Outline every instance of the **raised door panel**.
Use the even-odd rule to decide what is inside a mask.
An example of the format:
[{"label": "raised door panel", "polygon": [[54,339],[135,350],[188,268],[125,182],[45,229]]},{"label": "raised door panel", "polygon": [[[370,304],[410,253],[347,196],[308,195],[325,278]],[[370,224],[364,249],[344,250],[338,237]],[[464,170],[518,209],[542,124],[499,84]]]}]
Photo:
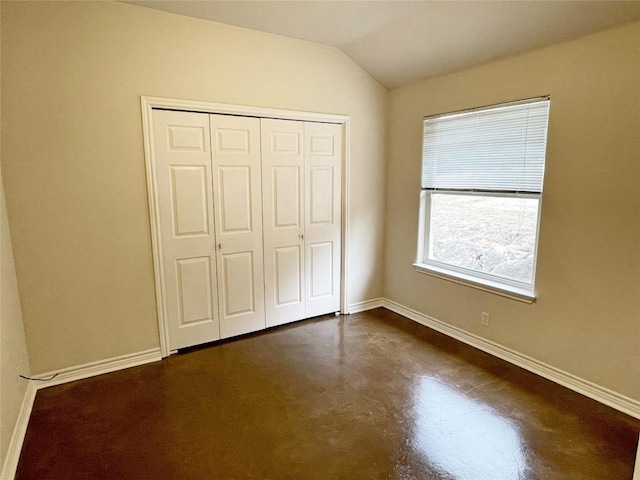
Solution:
[{"label": "raised door panel", "polygon": [[301,166],[293,165],[295,166],[272,166],[271,171],[272,188],[271,201],[271,207],[272,211],[270,217],[272,221],[269,226],[275,230],[292,229],[298,231],[302,228],[301,215],[301,180],[302,170]]},{"label": "raised door panel", "polygon": [[252,252],[236,252],[238,253],[224,254],[221,255],[224,280],[224,297],[223,301],[224,317],[228,319],[237,316],[255,313],[256,309],[254,284],[253,280],[254,274],[254,264]]},{"label": "raised door panel", "polygon": [[332,241],[327,242],[309,243],[309,300],[318,300],[324,298],[333,296],[335,287],[333,275],[333,251],[334,245]]},{"label": "raised door panel", "polygon": [[160,266],[162,312],[168,327],[170,351],[215,340],[220,338],[217,293],[215,288],[216,266],[214,255],[215,241],[213,230],[211,154],[209,136],[209,116],[205,114],[154,110],[152,116],[153,128],[154,178],[159,215],[158,220],[162,260]]},{"label": "raised door panel", "polygon": [[[207,153],[208,149],[207,142],[208,138],[207,130],[205,125],[167,125],[166,131],[167,135],[167,150],[171,152],[196,152]],[[170,112],[169,115],[176,117],[183,116],[183,112]],[[185,115],[194,115],[188,113]]]},{"label": "raised door panel", "polygon": [[218,187],[221,204],[220,209],[221,216],[220,229],[221,235],[229,234],[233,235],[239,233],[251,233],[253,229],[252,212],[252,188],[251,181],[252,167],[248,166],[222,166],[218,168]]},{"label": "raised door panel", "polygon": [[262,174],[264,209],[265,294],[266,322],[267,326],[278,325],[305,318],[304,269],[304,154],[303,146],[304,126],[302,122],[268,119],[261,119],[262,162],[263,166]]},{"label": "raised door panel", "polygon": [[340,125],[307,122],[305,126],[305,166],[306,188],[305,256],[306,260],[305,276],[306,316],[310,317],[340,311],[341,221],[341,205],[342,129]]},{"label": "raised door panel", "polygon": [[241,126],[238,128],[218,128],[216,132],[216,154],[251,154],[251,132],[250,128],[245,128]]},{"label": "raised door panel", "polygon": [[258,330],[265,328],[262,232],[262,210],[260,136],[260,120],[256,118],[219,115],[210,115],[214,194],[216,244],[218,264],[218,288],[221,338],[225,338]]},{"label": "raised door panel", "polygon": [[210,199],[208,193],[207,166],[171,166],[171,193],[174,234],[176,238],[193,235],[209,235],[209,205]]},{"label": "raised door panel", "polygon": [[335,207],[334,202],[335,198],[334,191],[337,186],[334,184],[336,177],[333,166],[312,166],[308,167],[309,179],[309,224],[315,226],[325,226],[332,227],[334,224],[334,218]]},{"label": "raised door panel", "polygon": [[185,259],[177,259],[176,266],[179,306],[179,323],[180,327],[187,326],[192,324],[210,321],[213,317],[213,296],[211,268],[211,259],[209,256]]},{"label": "raised door panel", "polygon": [[299,246],[296,245],[292,246],[274,249],[274,261],[275,269],[273,281],[275,285],[275,307],[282,307],[299,303],[303,300],[302,289],[302,275],[300,274],[302,267],[301,257],[303,249]]}]

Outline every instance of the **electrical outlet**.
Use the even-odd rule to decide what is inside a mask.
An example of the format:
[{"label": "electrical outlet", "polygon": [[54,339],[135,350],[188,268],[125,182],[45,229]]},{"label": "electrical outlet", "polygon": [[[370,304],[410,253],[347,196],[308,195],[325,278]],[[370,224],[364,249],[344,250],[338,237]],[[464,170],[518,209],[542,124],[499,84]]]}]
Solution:
[{"label": "electrical outlet", "polygon": [[486,312],[482,312],[481,318],[481,322],[482,326],[487,327],[491,326],[490,325],[490,314]]}]

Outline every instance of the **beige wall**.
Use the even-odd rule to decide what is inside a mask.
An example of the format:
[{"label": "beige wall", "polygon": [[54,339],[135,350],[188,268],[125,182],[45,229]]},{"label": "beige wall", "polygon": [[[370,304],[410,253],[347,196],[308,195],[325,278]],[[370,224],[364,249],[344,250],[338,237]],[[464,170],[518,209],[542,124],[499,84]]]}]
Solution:
[{"label": "beige wall", "polygon": [[17,376],[18,372],[28,376],[30,372],[29,362],[26,343],[12,247],[5,200],[2,175],[0,173],[0,472],[5,464],[7,451],[13,431],[27,389],[27,381],[21,379]]},{"label": "beige wall", "polygon": [[5,460],[8,446],[27,387],[27,381],[18,378],[17,372],[28,376],[30,371],[17,283],[4,193],[0,179],[0,326],[0,471]]},{"label": "beige wall", "polygon": [[[395,90],[390,93],[390,109],[384,295],[390,299],[472,333],[483,337],[640,401],[640,98],[640,22],[624,27]],[[548,94],[551,98],[548,150],[542,209],[536,286],[538,303],[529,305],[418,273],[411,268],[415,258],[420,181],[422,117],[428,115]],[[491,313],[491,329],[480,327],[481,311]]]},{"label": "beige wall", "polygon": [[140,112],[140,95],[145,95],[350,115],[352,120],[351,169],[351,242],[349,297],[351,303],[381,296],[384,193],[384,144],[387,91],[337,49],[114,2],[2,2],[2,122],[3,168],[31,366],[36,374],[160,346],[158,339]]},{"label": "beige wall", "polygon": [[[407,306],[636,399],[640,399],[640,329],[640,195],[636,192],[640,175],[640,23],[392,91],[390,95],[338,49],[112,2],[43,3],[2,2],[2,164],[32,370],[37,373],[158,347],[139,102],[140,94],[352,115],[350,304],[383,295]],[[410,267],[415,255],[422,116],[545,94],[552,100],[537,279],[538,303],[527,305],[417,273]],[[491,312],[491,329],[480,327],[480,311]],[[388,98],[388,162],[385,168],[385,128]],[[384,290],[381,284],[383,235],[385,239]],[[387,203],[386,227],[383,223],[385,187]]]}]

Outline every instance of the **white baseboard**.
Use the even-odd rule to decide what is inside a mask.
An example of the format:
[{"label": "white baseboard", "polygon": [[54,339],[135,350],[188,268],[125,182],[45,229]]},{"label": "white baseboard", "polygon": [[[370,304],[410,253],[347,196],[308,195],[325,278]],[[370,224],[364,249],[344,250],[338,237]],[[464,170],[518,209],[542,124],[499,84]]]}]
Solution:
[{"label": "white baseboard", "polygon": [[1,474],[0,480],[10,480],[14,479],[27,427],[35,399],[37,390],[45,388],[120,370],[161,360],[160,348],[149,350],[89,363],[35,376],[39,378],[47,378],[57,374],[57,376],[50,381],[43,382],[39,381],[30,381],[27,388],[8,448]]},{"label": "white baseboard", "polygon": [[37,377],[46,378],[56,375],[51,381],[40,382],[35,386],[39,389],[66,383],[95,376],[112,372],[153,362],[161,360],[161,355],[159,347],[145,351],[121,356],[67,368],[37,375]]},{"label": "white baseboard", "polygon": [[384,300],[383,298],[377,298],[352,304],[348,305],[348,314],[353,314],[381,307],[383,306]]},{"label": "white baseboard", "polygon": [[3,466],[0,475],[0,479],[5,480],[12,480],[14,478],[26,432],[37,390],[35,384],[29,383],[26,388],[22,403],[14,427],[8,446]]},{"label": "white baseboard", "polygon": [[529,371],[568,388],[631,416],[640,419],[640,402],[552,366],[528,356],[458,328],[387,299],[383,299],[383,306],[388,309],[437,331]]}]

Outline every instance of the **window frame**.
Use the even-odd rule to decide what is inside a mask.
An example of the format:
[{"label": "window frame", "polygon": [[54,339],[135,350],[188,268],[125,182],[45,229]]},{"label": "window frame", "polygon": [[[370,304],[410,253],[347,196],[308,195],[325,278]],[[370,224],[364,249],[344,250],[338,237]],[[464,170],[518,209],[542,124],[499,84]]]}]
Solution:
[{"label": "window frame", "polygon": [[[532,303],[536,298],[534,287],[536,273],[542,199],[542,194],[521,194],[477,192],[466,192],[451,190],[439,190],[435,191],[421,190],[420,195],[420,210],[419,217],[417,258],[413,265],[414,269],[420,272],[501,295],[528,303]],[[487,196],[505,198],[534,198],[538,200],[537,222],[534,246],[532,278],[532,283],[522,282],[504,277],[477,271],[429,259],[428,255],[430,238],[429,231],[431,208],[431,197],[433,193],[438,194]]]},{"label": "window frame", "polygon": [[[417,250],[416,255],[416,260],[413,264],[414,269],[419,272],[527,303],[532,303],[536,300],[535,285],[537,266],[542,204],[542,192],[508,192],[477,190],[431,189],[421,188],[420,195]],[[531,282],[524,282],[504,277],[453,265],[447,263],[429,259],[430,234],[431,200],[432,194],[440,194],[462,196],[480,196],[485,197],[537,199],[538,203]],[[453,115],[466,112],[494,108],[537,100],[535,98],[520,101],[494,105],[451,113]],[[548,141],[548,127],[545,141]],[[549,101],[548,97],[537,97],[537,99],[545,98]]]}]

